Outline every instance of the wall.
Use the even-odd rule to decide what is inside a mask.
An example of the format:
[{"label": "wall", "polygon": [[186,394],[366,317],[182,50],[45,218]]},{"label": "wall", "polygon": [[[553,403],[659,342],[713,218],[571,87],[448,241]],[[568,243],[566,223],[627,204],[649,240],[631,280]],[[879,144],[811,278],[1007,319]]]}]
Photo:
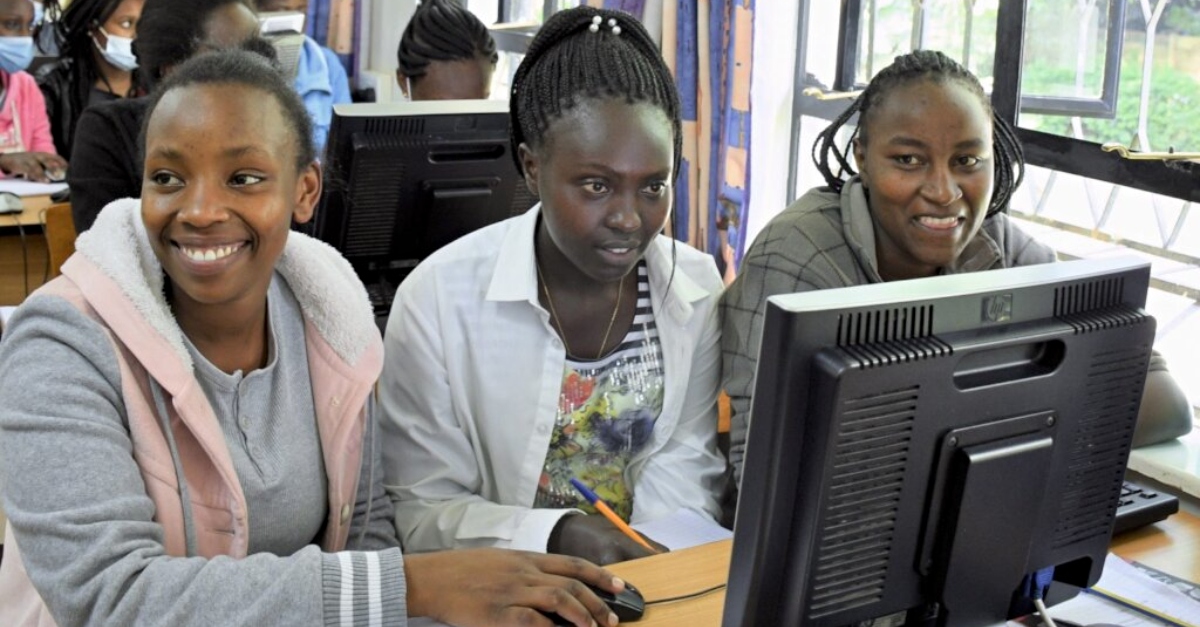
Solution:
[{"label": "wall", "polygon": [[394,78],[397,64],[396,53],[401,35],[416,7],[416,0],[361,0],[360,40],[364,45],[358,60],[356,88],[374,87],[379,101],[389,101],[401,99],[401,94]]}]

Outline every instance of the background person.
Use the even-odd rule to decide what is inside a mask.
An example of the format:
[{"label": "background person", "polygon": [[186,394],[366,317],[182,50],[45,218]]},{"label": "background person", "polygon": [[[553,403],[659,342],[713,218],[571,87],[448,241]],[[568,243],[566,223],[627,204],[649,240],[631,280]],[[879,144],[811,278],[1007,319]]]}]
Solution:
[{"label": "background person", "polygon": [[[58,50],[58,59],[39,69],[36,78],[44,96],[56,150],[61,154],[70,154],[76,123],[86,107],[103,102],[142,95],[136,76],[137,61],[132,49],[137,33],[137,25],[145,0],[73,0],[64,11],[59,0],[46,0],[46,11],[51,20],[38,28],[49,28]],[[38,36],[39,43],[46,38]]]},{"label": "background person", "polygon": [[[331,50],[305,35],[294,84],[313,120],[314,142],[319,156],[323,153],[332,119],[333,105],[352,102],[349,83],[345,69],[337,55]],[[297,11],[307,16],[309,0],[256,0],[260,12],[283,11]]]},{"label": "background person", "polygon": [[0,0],[0,172],[9,177],[20,177],[43,182],[63,179],[68,163],[56,153],[43,97],[33,77],[24,71],[32,61],[34,53],[32,31],[34,26],[35,8],[31,0]]},{"label": "background person", "polygon": [[403,94],[410,100],[489,99],[492,78],[498,59],[495,42],[487,28],[474,14],[453,0],[424,0],[418,6],[402,35],[397,51],[398,63],[396,77]]},{"label": "background person", "polygon": [[[76,231],[82,233],[89,229],[100,210],[115,199],[140,196],[142,184],[142,162],[138,138],[147,102],[146,98],[128,98],[100,104],[84,111],[76,127],[72,155],[73,166],[67,177],[71,190],[71,207]],[[139,23],[139,36],[133,47],[140,66],[139,77],[148,91],[175,67],[199,52],[236,47],[256,38],[259,31],[257,17],[247,0],[146,0]],[[273,49],[263,41],[262,51],[273,56]]]}]

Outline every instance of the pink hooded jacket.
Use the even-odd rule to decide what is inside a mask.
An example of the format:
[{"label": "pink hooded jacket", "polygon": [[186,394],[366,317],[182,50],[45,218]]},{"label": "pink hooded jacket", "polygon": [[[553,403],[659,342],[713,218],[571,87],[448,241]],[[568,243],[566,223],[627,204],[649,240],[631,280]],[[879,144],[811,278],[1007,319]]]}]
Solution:
[{"label": "pink hooded jacket", "polygon": [[[132,452],[156,511],[154,518],[163,528],[165,551],[170,556],[186,556],[185,511],[181,503],[175,463],[156,405],[152,386],[158,385],[167,408],[173,436],[187,485],[195,542],[194,555],[246,557],[248,544],[247,507],[220,425],[194,374],[181,332],[162,297],[162,273],[156,260],[134,255],[112,255],[113,247],[146,238],[135,199],[114,202],[100,215],[118,229],[128,229],[127,238],[115,239],[111,228],[95,228],[79,238],[76,254],[63,266],[63,275],[37,292],[65,299],[107,329],[121,372],[121,393],[126,408]],[[324,551],[338,551],[346,545],[359,480],[368,403],[382,366],[382,344],[362,287],[350,266],[330,246],[293,232],[276,269],[296,294],[305,318],[305,336],[317,422],[328,483],[328,516],[321,545]],[[5,553],[0,568],[0,624],[50,626],[56,624],[26,574],[11,522],[6,530]]]}]

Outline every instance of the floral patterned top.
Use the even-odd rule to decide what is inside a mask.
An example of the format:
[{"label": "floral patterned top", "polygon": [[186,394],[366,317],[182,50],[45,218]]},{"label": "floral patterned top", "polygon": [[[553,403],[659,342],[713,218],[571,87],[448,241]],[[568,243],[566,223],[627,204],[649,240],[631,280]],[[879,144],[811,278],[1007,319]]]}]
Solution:
[{"label": "floral patterned top", "polygon": [[622,473],[630,461],[650,442],[654,426],[662,408],[664,385],[662,353],[651,305],[647,271],[644,261],[637,266],[637,302],[633,321],[621,344],[608,355],[593,361],[577,361],[568,356],[564,369],[557,417],[533,507],[556,508],[576,508],[593,514],[596,510],[568,482],[574,477],[587,485],[620,516],[628,522],[633,510],[633,494]]}]

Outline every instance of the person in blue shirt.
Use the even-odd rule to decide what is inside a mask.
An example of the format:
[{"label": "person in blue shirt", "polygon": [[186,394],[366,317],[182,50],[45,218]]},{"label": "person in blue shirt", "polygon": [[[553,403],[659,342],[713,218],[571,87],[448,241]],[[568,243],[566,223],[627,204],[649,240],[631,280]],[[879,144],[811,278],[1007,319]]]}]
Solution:
[{"label": "person in blue shirt", "polygon": [[[349,82],[345,68],[335,53],[306,35],[304,41],[294,82],[295,89],[300,94],[313,122],[314,143],[319,156],[323,152],[332,118],[333,105],[351,102]],[[259,12],[295,11],[308,15],[308,0],[255,0]]]}]

